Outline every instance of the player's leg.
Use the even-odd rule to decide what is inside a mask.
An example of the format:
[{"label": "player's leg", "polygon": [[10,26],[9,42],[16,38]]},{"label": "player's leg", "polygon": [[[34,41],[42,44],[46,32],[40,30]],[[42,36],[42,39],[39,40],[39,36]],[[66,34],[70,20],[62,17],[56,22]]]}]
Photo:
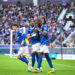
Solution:
[{"label": "player's leg", "polygon": [[36,70],[32,70],[32,72],[36,73],[40,73],[40,68],[42,63],[42,59],[43,53],[39,53],[38,65]]},{"label": "player's leg", "polygon": [[57,71],[55,71],[51,60],[48,53],[45,53],[45,56],[49,65],[51,69],[52,70],[47,73],[55,73]]},{"label": "player's leg", "polygon": [[42,46],[44,45],[40,46],[39,55],[38,64],[37,69],[39,70],[41,67],[43,54],[44,50],[44,46]]},{"label": "player's leg", "polygon": [[48,53],[45,53],[45,56],[49,65],[52,70],[54,70],[54,68],[52,64],[52,62],[50,58]]},{"label": "player's leg", "polygon": [[27,65],[29,62],[26,57],[21,57],[21,56],[20,54],[17,58],[26,63]]},{"label": "player's leg", "polygon": [[39,57],[36,52],[34,52],[31,54],[32,58],[31,61],[32,59],[32,67],[28,69],[28,70],[30,73],[33,69],[35,62],[35,56],[37,60],[38,63],[38,59]]},{"label": "player's leg", "polygon": [[49,65],[51,69],[52,70],[47,73],[54,73],[55,71],[51,60],[49,56],[49,51],[48,46],[44,46],[45,51],[44,49],[45,56]]},{"label": "player's leg", "polygon": [[39,50],[39,54],[38,65],[36,70],[32,70],[32,72],[40,73],[40,69],[42,61],[43,52],[43,48],[42,47],[44,46],[41,46]]},{"label": "player's leg", "polygon": [[[35,54],[37,62],[38,64],[39,56],[39,52],[37,53],[36,51]],[[41,73],[43,70],[41,65],[40,68]]]},{"label": "player's leg", "polygon": [[32,49],[33,49],[31,56],[32,56],[31,61],[32,59],[32,67],[28,68],[28,70],[30,73],[33,69],[35,62],[35,57],[36,45],[34,45],[36,44],[32,45]]},{"label": "player's leg", "polygon": [[36,45],[36,49],[35,53],[37,61],[38,63],[39,56],[40,44],[41,43],[37,43]]},{"label": "player's leg", "polygon": [[42,61],[43,53],[40,53],[39,55],[38,64],[37,68],[39,71],[42,63]]},{"label": "player's leg", "polygon": [[28,59],[24,56],[26,55],[21,56],[22,52],[23,54],[24,48],[22,46],[19,50],[17,58],[26,63],[27,65],[29,63]]},{"label": "player's leg", "polygon": [[33,50],[32,55],[31,53],[32,59],[32,67],[34,67],[35,61],[35,55],[37,59],[38,62],[38,57],[37,52],[39,44],[38,42],[37,44],[35,44],[32,46]]},{"label": "player's leg", "polygon": [[37,61],[38,63],[39,56],[37,52],[34,53]]},{"label": "player's leg", "polygon": [[31,54],[32,58],[32,69],[34,67],[35,61],[35,52],[34,52]]},{"label": "player's leg", "polygon": [[29,61],[27,58],[29,55],[29,51],[27,46],[25,47],[24,48],[23,55],[24,59],[25,57],[28,62],[27,65],[28,63],[28,70],[32,67],[32,63],[30,62]]},{"label": "player's leg", "polygon": [[39,56],[38,63],[37,70],[36,70],[33,72],[40,73],[40,69],[41,67],[43,54],[44,50],[44,46],[42,46],[44,45],[40,46]]},{"label": "player's leg", "polygon": [[30,73],[33,69],[35,62],[35,53],[34,52],[30,55],[32,56],[31,61],[32,59],[32,63],[30,68],[28,68],[28,70]]},{"label": "player's leg", "polygon": [[[38,64],[39,55],[40,47],[40,43],[38,43],[37,46],[35,54],[37,62]],[[40,70],[42,73],[43,70],[41,66],[40,65]]]}]

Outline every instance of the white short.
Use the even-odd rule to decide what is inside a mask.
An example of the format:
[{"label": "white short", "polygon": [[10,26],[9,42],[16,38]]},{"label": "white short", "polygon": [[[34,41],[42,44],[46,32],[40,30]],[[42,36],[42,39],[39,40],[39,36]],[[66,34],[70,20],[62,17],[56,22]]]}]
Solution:
[{"label": "white short", "polygon": [[27,46],[25,47],[20,47],[18,53],[18,55],[28,55],[29,53],[28,47]]},{"label": "white short", "polygon": [[33,45],[32,46],[33,51],[31,52],[39,52],[40,47],[40,43],[37,43]]},{"label": "white short", "polygon": [[40,51],[39,52],[45,53],[49,53],[49,49],[48,46],[44,45],[41,45],[40,47]]}]

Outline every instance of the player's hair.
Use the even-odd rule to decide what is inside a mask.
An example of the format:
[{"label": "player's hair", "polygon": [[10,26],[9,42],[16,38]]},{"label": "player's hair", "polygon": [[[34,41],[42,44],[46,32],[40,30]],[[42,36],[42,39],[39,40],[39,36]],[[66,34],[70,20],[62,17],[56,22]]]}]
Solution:
[{"label": "player's hair", "polygon": [[42,24],[42,20],[41,19],[37,19],[37,24],[40,24],[38,23]]},{"label": "player's hair", "polygon": [[41,16],[41,19],[44,21],[41,23],[46,24],[46,20],[45,16]]},{"label": "player's hair", "polygon": [[17,23],[13,23],[15,24],[12,24],[12,26],[17,26],[18,28],[18,24]]},{"label": "player's hair", "polygon": [[35,20],[33,19],[31,19],[30,18],[29,23],[33,20],[35,23]]},{"label": "player's hair", "polygon": [[42,24],[42,23],[41,19],[37,19],[37,26],[40,28]]}]

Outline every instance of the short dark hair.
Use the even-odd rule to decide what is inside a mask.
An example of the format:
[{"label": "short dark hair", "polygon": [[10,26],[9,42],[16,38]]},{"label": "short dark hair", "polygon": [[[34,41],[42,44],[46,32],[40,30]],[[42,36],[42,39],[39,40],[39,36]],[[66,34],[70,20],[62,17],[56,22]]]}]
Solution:
[{"label": "short dark hair", "polygon": [[13,23],[15,24],[12,24],[12,26],[17,26],[18,28],[18,24],[17,23]]},{"label": "short dark hair", "polygon": [[33,19],[31,19],[30,18],[29,23],[33,20],[35,23],[35,20]]}]

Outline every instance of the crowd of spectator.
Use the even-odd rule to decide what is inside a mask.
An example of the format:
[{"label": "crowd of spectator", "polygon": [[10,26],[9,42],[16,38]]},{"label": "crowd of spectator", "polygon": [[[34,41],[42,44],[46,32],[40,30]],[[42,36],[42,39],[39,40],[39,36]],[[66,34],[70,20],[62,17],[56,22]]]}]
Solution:
[{"label": "crowd of spectator", "polygon": [[[57,20],[57,19],[63,8],[67,8],[69,12],[70,11],[73,9],[70,8],[72,8],[70,4],[54,4],[50,2],[46,2],[45,4],[41,4],[37,6],[34,6],[32,3],[22,4],[19,2],[16,4],[12,4],[4,5],[0,4],[0,44],[10,44],[10,31],[12,27],[13,22],[14,23],[18,23],[20,27],[24,27],[22,26],[28,27],[30,25],[29,22],[31,19],[37,20],[36,19],[41,16],[45,16],[46,20],[46,25],[47,25],[49,29],[48,28],[49,35],[49,39],[52,44],[55,40],[56,44],[60,45],[61,43],[61,38],[60,34],[61,32],[61,28],[60,24]],[[61,36],[63,36],[62,40],[64,41],[71,33],[71,32],[75,30],[75,28],[71,28],[71,26],[68,31],[62,29],[63,31],[63,35]],[[62,22],[63,28],[65,25],[66,21],[65,18]],[[73,10],[74,14],[75,14],[75,10]]]}]

